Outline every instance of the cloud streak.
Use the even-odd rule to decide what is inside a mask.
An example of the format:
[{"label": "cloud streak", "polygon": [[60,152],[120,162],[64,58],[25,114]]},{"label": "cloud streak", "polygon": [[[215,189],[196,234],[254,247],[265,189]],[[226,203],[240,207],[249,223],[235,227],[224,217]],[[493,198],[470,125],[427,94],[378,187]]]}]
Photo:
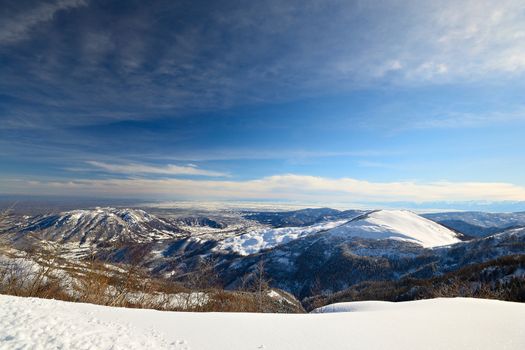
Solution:
[{"label": "cloud streak", "polygon": [[220,177],[226,177],[230,174],[209,170],[201,169],[194,165],[193,164],[185,166],[174,165],[158,166],[154,166],[135,163],[121,164],[112,164],[96,161],[87,161],[86,163],[94,167],[110,173],[117,173],[129,175],[144,174],[171,175],[190,175],[197,176]]},{"label": "cloud streak", "polygon": [[182,179],[143,179],[139,178],[121,179],[59,181],[41,181],[3,180],[3,193],[32,194],[92,195],[110,196],[116,198],[123,197],[204,200],[216,199],[229,200],[254,200],[258,199],[321,202],[397,202],[401,201],[416,202],[447,201],[525,201],[525,188],[514,184],[497,182],[451,182],[447,181],[425,182],[404,181],[398,182],[374,182],[349,178],[336,179],[292,174],[285,174],[244,181],[229,181]]},{"label": "cloud streak", "polygon": [[516,124],[525,123],[525,108],[521,108],[505,112],[494,112],[488,113],[484,112],[476,113],[461,113],[457,112],[453,113],[445,113],[437,115],[429,116],[415,120],[405,122],[405,124],[398,127],[399,130],[408,129],[450,129],[477,128],[497,125]]}]

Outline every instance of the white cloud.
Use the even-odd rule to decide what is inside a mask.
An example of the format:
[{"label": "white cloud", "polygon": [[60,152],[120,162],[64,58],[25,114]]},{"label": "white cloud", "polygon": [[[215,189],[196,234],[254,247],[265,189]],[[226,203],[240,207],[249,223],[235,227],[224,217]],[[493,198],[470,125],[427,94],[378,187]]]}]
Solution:
[{"label": "white cloud", "polygon": [[112,164],[96,161],[87,161],[86,163],[92,166],[111,173],[118,173],[130,175],[141,174],[150,174],[173,175],[188,175],[211,176],[224,177],[229,175],[225,173],[201,169],[193,164],[189,164],[186,166],[171,165],[163,166],[154,166],[135,163],[121,164]]},{"label": "white cloud", "polygon": [[466,1],[436,1],[425,7],[421,6],[421,20],[411,31],[404,55],[410,57],[413,63],[412,68],[407,70],[407,77],[415,79],[447,79],[453,81],[460,79],[474,80],[486,78],[492,75],[521,73],[525,71],[525,35],[525,4],[520,0],[504,0],[500,1],[480,0],[468,0]]},{"label": "white cloud", "polygon": [[402,201],[419,202],[442,201],[525,201],[525,187],[508,183],[488,182],[453,182],[447,181],[425,182],[404,181],[396,182],[374,182],[349,178],[334,179],[302,175],[285,174],[244,181],[233,181],[178,179],[116,179],[33,182],[28,181],[3,181],[3,192],[9,193],[99,195],[114,197],[134,197],[206,200],[223,199],[266,199],[320,202],[395,202]]},{"label": "white cloud", "polygon": [[[345,31],[344,23],[338,15],[334,21],[340,34],[330,33],[336,37],[340,36],[340,48],[322,63],[332,66],[334,72],[340,75],[338,81],[345,77],[375,83],[379,80],[388,79],[399,85],[429,84],[446,82],[451,83],[490,80],[494,78],[516,78],[525,72],[525,3],[521,0],[504,0],[500,1],[484,0],[437,0],[433,1],[370,2],[363,6],[361,17],[366,18],[375,18],[357,29],[359,36],[355,33],[356,29],[350,24]],[[351,45],[353,37],[363,37],[363,43]],[[326,40],[328,44],[320,43],[319,45],[332,45],[333,42]],[[330,47],[322,47],[324,51],[331,52]],[[396,73],[389,77],[390,72]]]}]

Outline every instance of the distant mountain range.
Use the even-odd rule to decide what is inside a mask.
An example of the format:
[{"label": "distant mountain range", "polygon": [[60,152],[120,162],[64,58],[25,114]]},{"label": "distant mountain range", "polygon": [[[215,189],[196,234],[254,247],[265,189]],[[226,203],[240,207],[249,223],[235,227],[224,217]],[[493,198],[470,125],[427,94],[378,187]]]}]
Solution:
[{"label": "distant mountain range", "polygon": [[444,226],[451,228],[467,236],[476,237],[485,237],[515,227],[525,227],[525,212],[509,213],[497,213],[475,212],[449,212],[443,213],[424,214],[423,216],[439,223]]}]

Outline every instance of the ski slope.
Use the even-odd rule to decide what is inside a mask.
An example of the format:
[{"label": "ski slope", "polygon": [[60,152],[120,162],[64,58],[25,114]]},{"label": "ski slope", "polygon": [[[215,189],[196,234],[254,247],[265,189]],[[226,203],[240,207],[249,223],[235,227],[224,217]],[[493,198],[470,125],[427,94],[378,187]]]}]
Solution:
[{"label": "ski slope", "polygon": [[127,309],[40,299],[8,296],[0,296],[0,348],[5,350],[16,349],[174,349],[197,350],[239,350],[262,349],[287,350],[389,349],[393,350],[428,349],[466,350],[471,349],[525,349],[525,304],[475,299],[438,299],[399,303],[370,302],[337,304],[318,311],[339,311],[326,313],[304,314],[191,313],[165,312],[151,310]]},{"label": "ski slope", "polygon": [[354,219],[343,225],[336,227],[328,232],[333,235],[348,237],[358,237],[370,239],[396,239],[415,243],[427,248],[447,245],[460,242],[456,233],[441,225],[407,210],[377,210]]}]

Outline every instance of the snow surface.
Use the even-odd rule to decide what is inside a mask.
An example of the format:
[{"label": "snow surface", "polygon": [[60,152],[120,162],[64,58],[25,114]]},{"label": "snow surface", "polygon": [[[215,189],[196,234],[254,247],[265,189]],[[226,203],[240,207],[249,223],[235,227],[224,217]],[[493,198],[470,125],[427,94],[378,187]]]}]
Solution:
[{"label": "snow surface", "polygon": [[331,221],[304,227],[265,228],[252,231],[241,235],[228,238],[220,242],[215,250],[226,250],[235,252],[241,255],[248,255],[256,253],[263,249],[268,249],[309,235],[334,228],[348,222],[348,220],[341,220],[337,221]]},{"label": "snow surface", "polygon": [[350,237],[358,237],[372,239],[396,239],[415,243],[427,248],[447,245],[460,242],[456,233],[441,225],[407,210],[377,210],[352,220],[347,223],[329,231],[331,235]]},{"label": "snow surface", "polygon": [[0,296],[0,349],[161,349],[226,350],[271,349],[279,350],[350,349],[448,349],[525,349],[525,304],[497,301],[461,298],[455,299],[437,299],[398,303],[370,302],[335,304],[324,309],[334,311],[351,311],[344,312],[309,314],[190,313],[118,308],[41,299],[6,296]]}]

